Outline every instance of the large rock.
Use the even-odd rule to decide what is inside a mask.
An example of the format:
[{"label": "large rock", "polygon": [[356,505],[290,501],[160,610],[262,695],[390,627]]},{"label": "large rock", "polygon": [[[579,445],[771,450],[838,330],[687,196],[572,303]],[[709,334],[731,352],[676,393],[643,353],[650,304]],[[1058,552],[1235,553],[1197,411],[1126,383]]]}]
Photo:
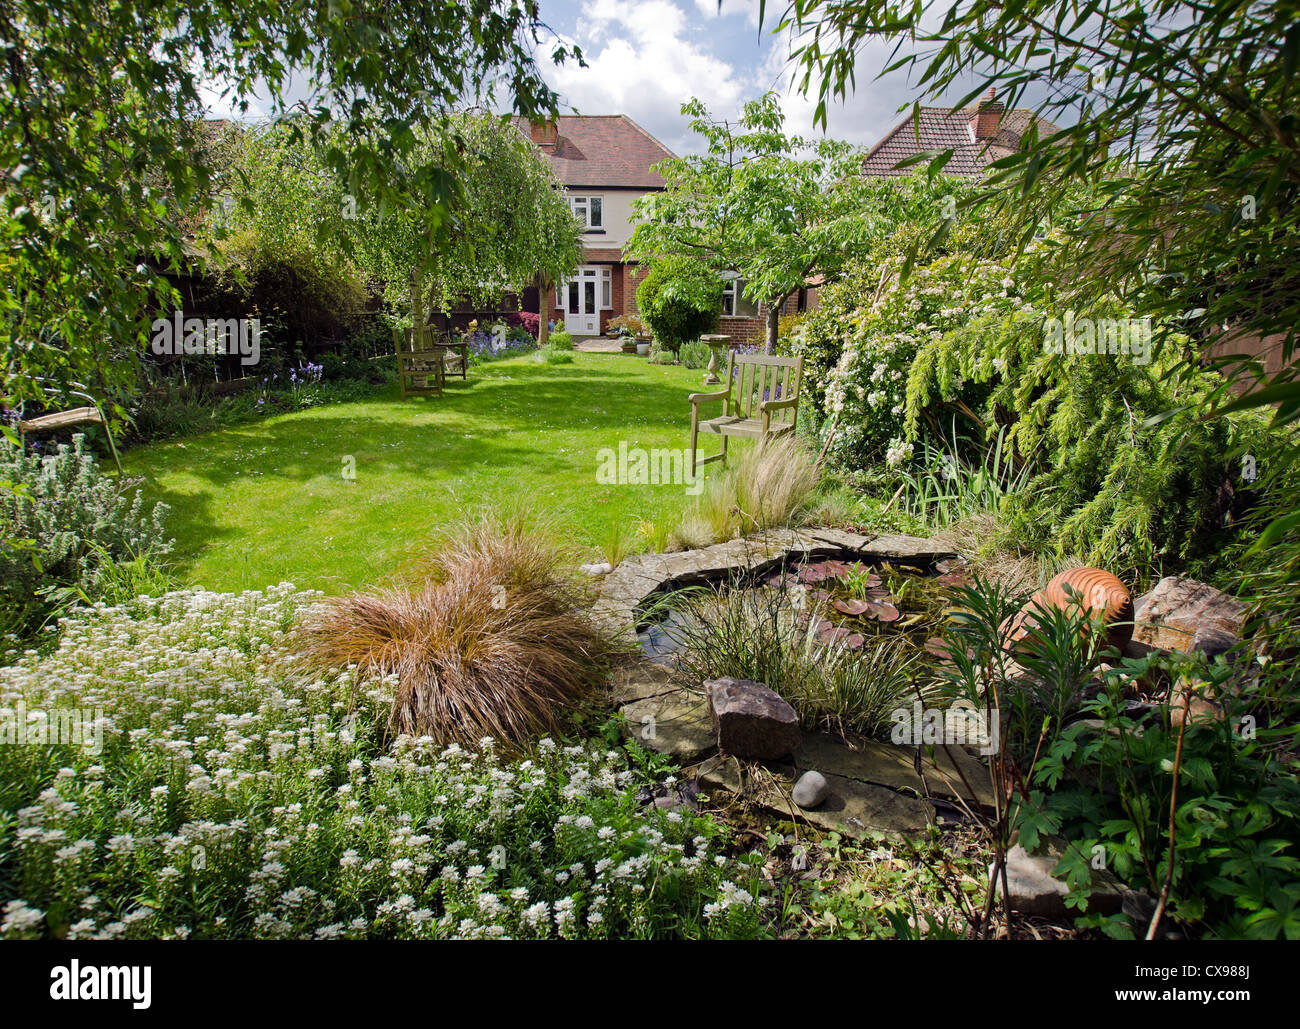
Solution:
[{"label": "large rock", "polygon": [[1161,579],[1154,589],[1136,602],[1133,640],[1137,643],[1166,650],[1190,652],[1196,649],[1219,652],[1224,649],[1228,638],[1240,638],[1248,606],[1220,591],[1196,580],[1171,576]]},{"label": "large rock", "polygon": [[[1053,872],[1064,853],[1065,842],[1051,837],[1042,844],[1038,853],[1030,854],[1019,843],[1012,847],[1006,854],[1007,883],[1010,909],[1028,915],[1049,918],[1061,918],[1084,912],[1076,908],[1068,909],[1064,903],[1068,891],[1066,883],[1054,876]],[[1106,870],[1094,870],[1093,885],[1088,898],[1087,913],[1113,914],[1121,910],[1125,888]],[[996,892],[1001,896],[1002,878],[999,874],[996,883]]]},{"label": "large rock", "polygon": [[711,717],[719,748],[729,755],[748,760],[773,760],[790,754],[799,747],[801,740],[798,717],[791,705],[769,688],[753,681],[724,677],[704,682]]}]

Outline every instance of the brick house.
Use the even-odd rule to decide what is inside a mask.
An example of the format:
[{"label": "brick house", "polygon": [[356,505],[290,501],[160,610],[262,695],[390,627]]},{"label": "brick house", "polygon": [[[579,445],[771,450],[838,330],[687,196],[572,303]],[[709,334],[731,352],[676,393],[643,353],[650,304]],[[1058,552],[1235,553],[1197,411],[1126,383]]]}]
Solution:
[{"label": "brick house", "polygon": [[535,288],[524,291],[523,308],[563,322],[574,336],[593,336],[604,332],[610,319],[625,314],[636,314],[635,287],[645,276],[637,264],[624,259],[623,250],[633,231],[633,203],[641,196],[664,189],[664,179],[651,169],[654,164],[676,155],[632,120],[622,115],[596,116],[564,115],[551,122],[534,124],[517,117],[514,124],[538,147],[564,186],[567,201],[583,229],[584,260],[572,278],[556,285],[544,302]]},{"label": "brick house", "polygon": [[[546,300],[547,317],[556,322],[563,321],[574,336],[590,336],[603,333],[612,317],[637,314],[635,290],[646,274],[636,262],[625,259],[623,251],[634,229],[634,202],[641,196],[664,189],[665,182],[651,166],[676,155],[626,115],[583,116],[566,114],[551,122],[534,124],[516,117],[515,126],[537,146],[565,187],[566,198],[583,228],[584,261],[573,277],[557,285]],[[764,332],[762,311],[743,296],[743,284],[734,278],[725,281],[720,331],[738,340],[762,342]],[[527,289],[523,297],[523,310],[542,312],[542,300],[535,289]],[[801,309],[802,294],[790,298],[785,310]]]},{"label": "brick house", "polygon": [[1031,109],[1017,108],[1007,111],[990,90],[989,97],[977,105],[957,110],[938,107],[924,107],[906,117],[869,150],[862,163],[862,175],[874,178],[900,177],[917,173],[916,164],[900,170],[896,165],[901,161],[919,154],[952,150],[953,154],[943,171],[947,174],[965,178],[980,178],[991,163],[1014,152],[1031,125],[1036,122],[1040,138],[1054,134],[1058,129],[1052,122],[1036,117]]}]

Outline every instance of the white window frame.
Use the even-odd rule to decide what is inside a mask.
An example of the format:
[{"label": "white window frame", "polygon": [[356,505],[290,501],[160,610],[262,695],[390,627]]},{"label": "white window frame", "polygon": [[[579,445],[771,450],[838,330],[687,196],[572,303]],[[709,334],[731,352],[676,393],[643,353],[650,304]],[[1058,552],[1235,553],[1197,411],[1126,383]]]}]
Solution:
[{"label": "white window frame", "polygon": [[[612,268],[608,266],[597,266],[585,265],[579,267],[572,281],[594,280],[597,286],[596,293],[597,304],[594,313],[613,309],[612,296]],[[553,306],[568,313],[568,291],[569,279],[562,279],[557,282]]]},{"label": "white window frame", "polygon": [[[603,195],[595,194],[585,194],[581,195],[572,195],[568,198],[570,207],[583,230],[603,230]],[[595,210],[593,211],[593,201]]]},{"label": "white window frame", "polygon": [[744,299],[744,280],[738,275],[734,273],[723,273],[723,285],[722,308],[721,313],[723,317],[755,318],[759,316],[759,309],[757,304],[751,304],[753,311],[749,313],[741,312],[739,308],[742,303],[750,303]]}]

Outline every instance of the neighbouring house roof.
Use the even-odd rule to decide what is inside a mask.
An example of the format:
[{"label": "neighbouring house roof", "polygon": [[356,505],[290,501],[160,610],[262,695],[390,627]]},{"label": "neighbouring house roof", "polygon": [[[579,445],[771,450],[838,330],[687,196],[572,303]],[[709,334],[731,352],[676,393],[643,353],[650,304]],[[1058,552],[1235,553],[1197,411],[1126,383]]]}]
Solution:
[{"label": "neighbouring house roof", "polygon": [[522,133],[532,139],[547,159],[559,178],[568,187],[661,189],[665,183],[663,178],[651,170],[651,166],[675,155],[639,125],[625,115],[562,115],[553,122],[534,126],[525,118],[515,117],[514,122]]},{"label": "neighbouring house roof", "polygon": [[1025,108],[1005,109],[990,99],[975,106],[958,109],[923,107],[914,115],[910,114],[874,145],[863,160],[862,171],[869,177],[896,177],[912,174],[923,169],[918,164],[897,170],[897,162],[921,153],[954,150],[943,173],[972,178],[981,177],[989,164],[1015,151],[1030,125],[1036,122],[1040,138],[1056,133],[1058,127]]}]

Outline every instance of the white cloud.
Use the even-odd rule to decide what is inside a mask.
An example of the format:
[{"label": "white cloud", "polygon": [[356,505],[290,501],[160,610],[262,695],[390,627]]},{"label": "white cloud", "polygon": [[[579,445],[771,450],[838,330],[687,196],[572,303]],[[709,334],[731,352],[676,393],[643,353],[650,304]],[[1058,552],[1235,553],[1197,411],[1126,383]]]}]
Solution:
[{"label": "white cloud", "polygon": [[[757,28],[759,9],[758,0],[722,0],[721,6],[717,0],[695,0],[695,5],[700,14],[708,18],[727,18],[742,16],[748,24]],[[770,22],[777,13],[775,9],[777,5],[776,0],[772,0],[768,6],[767,18]]]},{"label": "white cloud", "polygon": [[[735,117],[744,102],[772,89],[781,96],[789,133],[807,136],[823,134],[812,124],[816,102],[816,83],[807,99],[791,86],[794,70],[787,62],[790,40],[757,28],[757,0],[724,0],[720,15],[715,0],[581,0],[572,9],[573,41],[582,47],[588,67],[582,69],[571,63],[547,69],[546,76],[568,104],[585,114],[627,114],[679,154],[699,150],[699,141],[680,114],[681,103],[698,96],[716,118]],[[866,146],[877,142],[901,117],[898,110],[917,96],[904,70],[878,80],[874,77],[894,57],[892,41],[868,40],[857,56],[858,87],[845,103],[832,104],[825,134]],[[776,0],[769,4],[768,25],[783,8]]]},{"label": "white cloud", "polygon": [[581,7],[575,41],[582,47],[588,67],[582,69],[571,63],[550,69],[546,76],[565,101],[585,114],[626,114],[679,154],[695,148],[695,141],[680,113],[681,104],[693,96],[701,98],[713,112],[734,112],[753,91],[753,84],[707,46],[708,35],[694,30],[686,10],[667,0],[639,0],[635,4],[617,0],[590,0]]}]

